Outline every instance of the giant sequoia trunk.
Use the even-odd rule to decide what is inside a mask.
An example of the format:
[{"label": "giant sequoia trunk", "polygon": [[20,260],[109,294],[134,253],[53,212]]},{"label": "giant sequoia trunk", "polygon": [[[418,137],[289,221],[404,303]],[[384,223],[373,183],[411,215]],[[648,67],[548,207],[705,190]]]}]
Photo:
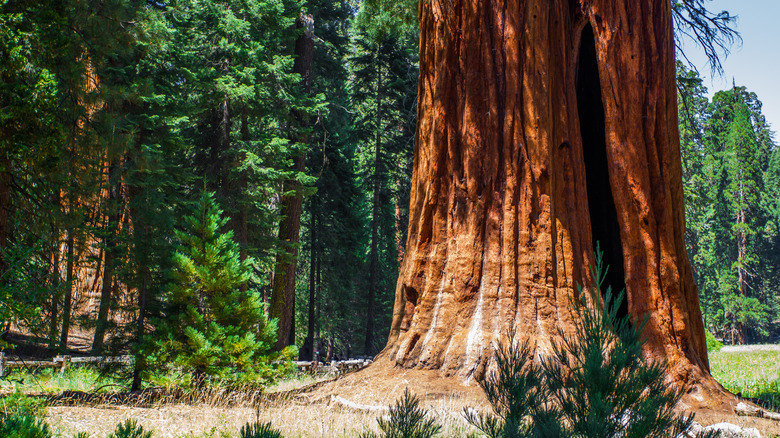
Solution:
[{"label": "giant sequoia trunk", "polygon": [[709,375],[704,333],[697,292],[684,245],[684,216],[676,107],[674,52],[669,0],[433,0],[420,2],[421,47],[417,137],[407,245],[398,280],[391,333],[381,357],[403,367],[435,369],[467,379],[482,374],[493,350],[491,346],[511,329],[536,339],[542,355],[559,328],[566,334],[573,333],[570,304],[578,283],[588,285],[596,241],[611,267],[610,285],[627,289],[626,311],[639,321],[646,316],[647,357],[669,360],[672,380],[718,388]]}]

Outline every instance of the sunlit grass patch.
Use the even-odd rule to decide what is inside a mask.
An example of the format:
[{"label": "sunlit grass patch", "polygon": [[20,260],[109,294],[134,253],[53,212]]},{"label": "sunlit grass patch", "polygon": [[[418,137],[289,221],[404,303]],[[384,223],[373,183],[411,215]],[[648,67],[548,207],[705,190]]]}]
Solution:
[{"label": "sunlit grass patch", "polygon": [[29,372],[23,369],[14,370],[0,381],[0,393],[10,393],[18,390],[26,393],[41,393],[52,394],[64,391],[100,392],[121,390],[126,385],[111,376],[101,374],[97,368],[91,367],[71,367],[64,372],[51,368],[40,369]]},{"label": "sunlit grass patch", "polygon": [[740,394],[744,397],[755,398],[762,400],[771,404],[775,410],[780,410],[780,351],[741,351],[737,352],[721,351],[709,353],[711,371],[716,380],[731,392]]}]

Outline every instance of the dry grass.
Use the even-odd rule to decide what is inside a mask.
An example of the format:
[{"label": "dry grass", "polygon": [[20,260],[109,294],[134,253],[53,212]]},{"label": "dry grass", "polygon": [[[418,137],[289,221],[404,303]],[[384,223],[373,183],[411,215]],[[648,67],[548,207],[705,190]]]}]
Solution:
[{"label": "dry grass", "polygon": [[[366,429],[375,430],[377,413],[348,408],[332,400],[332,396],[339,395],[360,404],[385,405],[392,403],[408,387],[417,392],[424,404],[442,427],[443,437],[466,437],[473,429],[461,415],[464,406],[481,406],[472,398],[478,388],[449,387],[449,382],[426,374],[414,376],[398,373],[396,378],[379,379],[382,383],[376,383],[376,373],[357,372],[336,380],[327,375],[316,377],[302,374],[269,387],[265,395],[253,390],[214,388],[196,392],[159,394],[151,393],[119,400],[116,394],[99,394],[83,400],[84,393],[67,394],[48,408],[47,420],[56,434],[68,438],[79,432],[86,432],[95,438],[104,438],[121,422],[131,417],[147,430],[154,431],[154,438],[195,437],[210,438],[237,437],[241,427],[248,422],[269,422],[287,438],[306,437],[357,437]],[[62,406],[75,403],[79,406]]]},{"label": "dry grass", "polygon": [[[72,437],[75,432],[89,432],[93,438],[103,438],[115,428],[116,424],[128,418],[134,419],[157,438],[187,437],[210,438],[237,437],[239,429],[248,422],[270,422],[288,438],[305,437],[356,437],[367,429],[376,430],[376,413],[351,409],[331,401],[336,395],[357,403],[367,405],[387,405],[397,399],[408,386],[443,426],[442,437],[466,437],[474,430],[461,416],[464,407],[473,406],[480,410],[487,409],[484,396],[476,385],[465,386],[454,379],[442,378],[438,372],[421,370],[405,371],[392,368],[389,364],[376,363],[371,367],[330,382],[327,375],[317,379],[304,375],[281,382],[264,395],[251,391],[233,391],[218,389],[176,397],[149,398],[130,405],[102,404],[106,401],[96,400],[88,407],[49,407],[47,420],[62,437]],[[762,369],[774,376],[779,360],[764,356],[765,351],[739,352],[740,357],[748,356],[747,363],[734,364],[735,357],[728,350],[720,357],[712,356],[713,372],[751,369],[755,372]],[[780,423],[764,419],[741,417],[720,412],[704,411],[697,414],[697,421],[705,425],[726,421],[741,427],[756,427],[765,438],[780,437]],[[316,388],[307,390],[300,388],[316,383]]]},{"label": "dry grass", "polygon": [[[193,437],[209,437],[220,438],[224,436],[236,437],[241,427],[248,422],[270,422],[288,438],[303,437],[311,438],[340,437],[356,437],[367,429],[376,430],[376,413],[346,408],[336,403],[328,403],[323,400],[312,400],[315,396],[300,394],[259,403],[256,407],[222,407],[204,404],[193,405],[185,404],[161,404],[153,408],[120,406],[72,407],[49,407],[47,420],[55,432],[65,436],[71,436],[78,432],[87,432],[96,438],[104,437],[112,431],[116,424],[128,418],[134,419],[147,430],[153,431],[156,438]],[[465,437],[472,429],[461,416],[461,399],[441,399],[433,403],[426,404],[443,428],[443,436],[454,437]]]},{"label": "dry grass", "polygon": [[321,405],[306,405],[295,403],[284,403],[271,406],[261,406],[258,411],[251,408],[221,408],[202,405],[197,406],[180,404],[154,408],[113,407],[109,408],[75,408],[57,407],[49,409],[48,421],[55,432],[70,436],[77,432],[87,431],[94,437],[104,437],[113,430],[116,424],[128,418],[134,419],[147,430],[154,431],[154,437],[165,438],[188,436],[210,436],[219,437],[225,435],[236,437],[242,425],[257,419],[264,423],[269,421],[287,437],[353,437],[373,422],[373,418],[368,415],[340,410]]}]

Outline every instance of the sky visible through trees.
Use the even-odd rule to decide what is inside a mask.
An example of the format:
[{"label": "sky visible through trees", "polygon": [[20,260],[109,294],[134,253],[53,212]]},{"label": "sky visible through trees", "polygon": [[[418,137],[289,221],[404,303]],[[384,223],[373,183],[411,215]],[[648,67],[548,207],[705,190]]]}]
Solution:
[{"label": "sky visible through trees", "polygon": [[742,39],[742,44],[735,44],[731,49],[730,54],[722,59],[724,71],[722,75],[714,74],[706,67],[704,58],[697,46],[688,42],[684,48],[698,68],[711,97],[718,90],[729,87],[734,79],[738,85],[746,87],[760,96],[763,103],[762,111],[774,131],[780,130],[780,84],[776,79],[776,72],[780,70],[780,59],[776,56],[778,40],[772,19],[780,14],[780,3],[772,0],[755,0],[740,2],[725,0],[713,0],[707,4],[708,9],[715,11],[726,10],[738,17],[736,27]]}]

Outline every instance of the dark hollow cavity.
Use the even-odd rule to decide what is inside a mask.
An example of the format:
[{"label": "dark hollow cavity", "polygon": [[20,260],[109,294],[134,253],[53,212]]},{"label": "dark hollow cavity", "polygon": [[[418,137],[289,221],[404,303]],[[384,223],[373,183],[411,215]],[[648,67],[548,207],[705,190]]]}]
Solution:
[{"label": "dark hollow cavity", "polygon": [[[583,155],[586,173],[587,192],[594,252],[598,243],[603,256],[603,262],[608,268],[602,288],[602,295],[606,292],[607,286],[611,286],[614,296],[625,289],[624,259],[617,214],[609,179],[605,129],[605,117],[600,84],[595,40],[592,27],[588,23],[582,32],[578,61],[576,83],[578,112],[583,148]],[[625,316],[628,312],[628,300],[625,295],[618,311],[618,316]]]}]

